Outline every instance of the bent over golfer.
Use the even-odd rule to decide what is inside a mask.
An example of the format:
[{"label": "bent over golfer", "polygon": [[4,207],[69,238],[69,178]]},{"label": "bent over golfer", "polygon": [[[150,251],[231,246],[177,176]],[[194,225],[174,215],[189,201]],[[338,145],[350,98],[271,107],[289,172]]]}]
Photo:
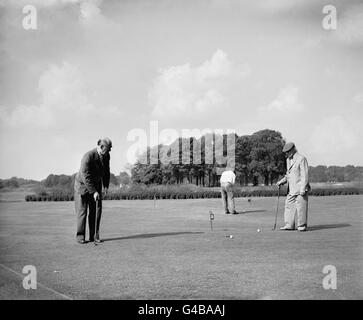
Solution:
[{"label": "bent over golfer", "polygon": [[287,159],[287,171],[284,178],[277,182],[277,187],[286,183],[288,184],[288,192],[285,204],[285,210],[284,215],[285,225],[279,229],[283,230],[295,230],[295,214],[297,210],[297,229],[300,231],[307,231],[308,193],[310,189],[308,174],[308,163],[306,158],[297,152],[296,148],[294,143],[290,142],[284,145],[283,151]]},{"label": "bent over golfer", "polygon": [[223,172],[220,179],[221,191],[221,195],[223,202],[225,213],[226,214],[237,214],[235,207],[233,188],[235,181],[236,176],[235,175],[231,168],[227,168],[227,170]]},{"label": "bent over golfer", "polygon": [[87,210],[89,210],[88,216],[89,232],[89,241],[97,243],[101,242],[99,235],[99,231],[102,209],[102,186],[103,184],[105,194],[107,194],[110,177],[110,168],[109,164],[110,160],[110,152],[113,144],[109,138],[103,138],[98,141],[97,148],[92,149],[83,156],[80,169],[76,175],[74,188],[75,192],[74,196],[75,200],[75,206],[77,217],[77,227],[76,238],[77,242],[82,244],[86,243],[85,239],[86,229]]}]

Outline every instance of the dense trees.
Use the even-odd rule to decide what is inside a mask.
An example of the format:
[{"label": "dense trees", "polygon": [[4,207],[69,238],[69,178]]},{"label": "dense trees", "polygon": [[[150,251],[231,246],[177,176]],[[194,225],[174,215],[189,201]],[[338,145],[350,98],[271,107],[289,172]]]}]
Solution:
[{"label": "dense trees", "polygon": [[13,177],[12,178],[4,180],[0,180],[0,189],[3,188],[18,188],[20,185],[17,179],[18,178]]},{"label": "dense trees", "polygon": [[120,172],[119,177],[119,181],[120,185],[125,186],[130,184],[131,183],[131,179],[130,175],[126,172]]},{"label": "dense trees", "polygon": [[[53,188],[55,187],[63,189],[73,189],[76,173],[71,176],[62,174],[62,175],[49,174],[47,178],[41,181],[40,184],[42,187],[49,188]],[[110,175],[110,184],[113,185],[117,185],[117,187],[120,183],[120,177],[116,176],[112,173]]]},{"label": "dense trees", "polygon": [[[143,160],[138,161],[131,169],[132,181],[136,183],[153,184],[169,184],[192,183],[197,185],[210,186],[218,185],[219,175],[218,169],[226,166],[230,143],[234,140],[234,148],[235,170],[238,183],[242,185],[263,183],[267,185],[272,184],[285,170],[285,160],[282,153],[282,149],[285,142],[280,133],[272,130],[261,130],[249,136],[207,135],[198,139],[192,138],[179,138],[169,146],[159,145],[148,150],[138,158]],[[157,163],[151,161],[151,155],[158,155]],[[146,158],[148,162],[144,163]]]},{"label": "dense trees", "polygon": [[62,174],[63,175],[58,175],[50,174],[46,179],[42,181],[42,185],[45,187],[56,187],[54,186],[60,187],[64,187],[64,188],[73,186],[75,175],[70,176]]},{"label": "dense trees", "polygon": [[0,179],[0,189],[6,188],[13,189],[21,187],[27,185],[33,185],[39,182],[35,181],[36,180],[28,180],[23,178],[13,177],[9,179]]},{"label": "dense trees", "polygon": [[[222,144],[216,144],[217,134],[212,138],[207,135],[199,139],[191,138],[180,138],[168,146],[161,145],[150,148],[140,156],[141,160],[131,167],[131,179],[133,183],[154,184],[172,184],[191,183],[206,186],[217,186],[219,181],[218,168],[225,166],[215,161],[216,155],[221,154],[226,155],[226,136],[217,138],[224,140]],[[235,170],[237,183],[241,185],[256,184],[271,185],[286,172],[286,164],[282,149],[285,141],[279,132],[266,129],[257,132],[251,135],[235,136]],[[327,182],[360,181],[363,177],[363,167],[356,167],[349,165],[345,167],[331,166],[324,166],[310,167],[309,175],[311,182]],[[158,158],[151,163],[151,155]],[[207,141],[212,141],[212,147]],[[212,163],[208,160],[213,159]]]},{"label": "dense trees", "polygon": [[[252,175],[252,180],[254,185],[257,185],[261,177],[265,185],[269,185],[278,179],[279,176],[285,172],[285,159],[282,150],[285,142],[280,133],[272,130],[263,130],[253,134],[250,138],[250,145],[249,154],[246,154],[247,160],[247,174]],[[246,164],[244,160],[241,165]]]},{"label": "dense trees", "polygon": [[309,174],[311,182],[334,182],[357,181],[363,181],[363,166],[358,166],[348,165],[344,167],[338,166],[328,166],[330,167],[320,165],[315,167],[309,167]]},{"label": "dense trees", "polygon": [[[126,172],[122,172],[117,176],[111,173],[110,183],[116,186],[123,185],[130,185],[131,183],[154,184],[171,184],[192,183],[197,185],[210,186],[214,186],[218,184],[218,177],[215,166],[210,164],[192,165],[173,164],[145,165],[137,163],[131,168],[131,176]],[[266,185],[274,183],[285,171],[285,163],[284,159],[279,152],[272,152],[268,154],[263,150],[263,143],[257,143],[258,147],[254,151],[254,147],[251,141],[251,136],[241,136],[236,141],[236,165],[235,170],[237,183],[242,185],[262,183]],[[358,182],[363,180],[363,166],[358,166],[348,165],[344,167],[336,166],[324,166],[320,165],[315,167],[309,166],[309,177],[311,182]],[[70,176],[66,175],[56,175],[52,174],[39,183],[43,186],[49,188],[58,187],[66,189],[73,188],[75,175]],[[35,184],[39,182],[32,180],[26,180],[14,177],[10,179],[0,180],[0,188],[16,188],[24,184]]]},{"label": "dense trees", "polygon": [[[129,165],[126,169],[132,175],[125,171],[116,176],[111,173],[110,178],[110,184],[116,186],[123,186],[138,183],[149,185],[154,184],[179,184],[188,183],[210,187],[218,185],[220,169],[225,168],[227,160],[229,141],[234,141],[234,154],[236,179],[237,183],[244,186],[250,184],[255,185],[260,184],[271,185],[286,172],[286,163],[282,151],[285,141],[279,132],[272,130],[265,129],[250,135],[239,136],[234,134],[227,135],[207,134],[198,139],[194,138],[179,138],[170,145],[160,145],[147,149],[144,154],[140,155],[139,160],[133,165]],[[363,167],[350,165],[344,167],[338,166],[327,166],[319,165],[315,167],[309,166],[309,177],[311,182],[347,182],[356,181],[360,183],[363,179]],[[75,174],[71,176],[51,174],[41,182],[14,177],[8,179],[0,180],[0,189],[9,188],[15,188],[31,184],[46,188],[73,189]]]}]

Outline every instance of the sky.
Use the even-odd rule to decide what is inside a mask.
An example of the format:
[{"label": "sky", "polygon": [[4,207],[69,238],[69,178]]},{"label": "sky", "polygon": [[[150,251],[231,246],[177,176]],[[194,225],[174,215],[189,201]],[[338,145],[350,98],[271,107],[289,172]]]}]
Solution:
[{"label": "sky", "polygon": [[[356,0],[272,0],[268,1],[206,0],[128,0],[47,0],[19,1],[0,0],[0,178],[19,177],[38,180],[46,178],[50,174],[72,174],[78,171],[83,154],[96,146],[97,139],[108,136],[113,142],[111,157],[111,172],[117,174],[136,158],[131,155],[137,141],[131,139],[135,130],[143,131],[151,144],[150,128],[157,123],[158,133],[169,128],[181,134],[183,129],[235,130],[238,135],[247,135],[263,129],[280,131],[286,141],[294,141],[299,152],[306,156],[310,165],[363,165],[362,139],[363,87],[363,2]],[[25,28],[29,13],[24,6],[30,2],[36,10],[36,29]],[[328,4],[336,9],[336,21],[331,10],[323,9]]]}]

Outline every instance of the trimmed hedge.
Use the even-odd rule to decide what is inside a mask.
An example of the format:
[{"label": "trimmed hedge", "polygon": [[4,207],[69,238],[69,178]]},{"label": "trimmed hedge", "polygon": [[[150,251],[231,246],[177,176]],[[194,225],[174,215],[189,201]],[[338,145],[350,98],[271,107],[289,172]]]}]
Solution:
[{"label": "trimmed hedge", "polygon": [[[196,190],[182,190],[178,192],[175,190],[162,190],[156,191],[155,188],[149,189],[145,188],[141,190],[122,190],[115,192],[111,192],[103,199],[108,200],[132,200],[175,199],[193,199],[216,198],[221,198],[221,193],[217,190],[208,190],[204,189]],[[314,189],[308,194],[311,196],[323,196],[346,195],[354,195],[363,194],[363,189],[355,188],[349,188]],[[27,195],[25,198],[26,201],[74,201],[74,195],[70,193],[67,194],[63,193],[51,194],[53,193],[41,193],[43,194]],[[235,197],[276,197],[278,193],[277,189],[273,190],[269,189],[266,190],[262,189],[249,190],[237,189],[234,191]],[[286,189],[281,192],[281,196],[286,196]]]}]

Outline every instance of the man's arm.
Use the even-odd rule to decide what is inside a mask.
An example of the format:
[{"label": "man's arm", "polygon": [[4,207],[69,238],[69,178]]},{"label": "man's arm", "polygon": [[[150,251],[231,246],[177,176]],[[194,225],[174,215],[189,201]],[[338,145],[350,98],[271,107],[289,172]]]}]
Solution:
[{"label": "man's arm", "polygon": [[233,172],[231,178],[231,184],[234,185],[235,183],[236,176]]},{"label": "man's arm", "polygon": [[300,191],[300,195],[304,196],[308,188],[309,179],[308,176],[308,163],[306,158],[304,157],[301,162],[300,165],[300,176],[301,184]]},{"label": "man's arm", "polygon": [[[275,184],[279,187],[281,185],[285,185],[283,184],[287,183],[287,176],[288,172],[286,172],[285,176]],[[286,160],[287,166],[288,169],[289,167],[289,160]]]},{"label": "man's arm", "polygon": [[105,155],[104,164],[104,168],[105,170],[104,175],[102,180],[103,182],[103,187],[107,190],[109,188],[110,174],[110,157],[109,153],[106,157]]},{"label": "man's arm", "polygon": [[285,175],[282,179],[277,182],[277,186],[283,185],[287,182],[287,178]]},{"label": "man's arm", "polygon": [[81,178],[86,187],[87,191],[91,194],[93,194],[97,192],[96,187],[94,181],[94,179],[92,179],[92,165],[91,161],[90,156],[91,155],[87,154],[82,158],[80,172],[81,174]]}]

